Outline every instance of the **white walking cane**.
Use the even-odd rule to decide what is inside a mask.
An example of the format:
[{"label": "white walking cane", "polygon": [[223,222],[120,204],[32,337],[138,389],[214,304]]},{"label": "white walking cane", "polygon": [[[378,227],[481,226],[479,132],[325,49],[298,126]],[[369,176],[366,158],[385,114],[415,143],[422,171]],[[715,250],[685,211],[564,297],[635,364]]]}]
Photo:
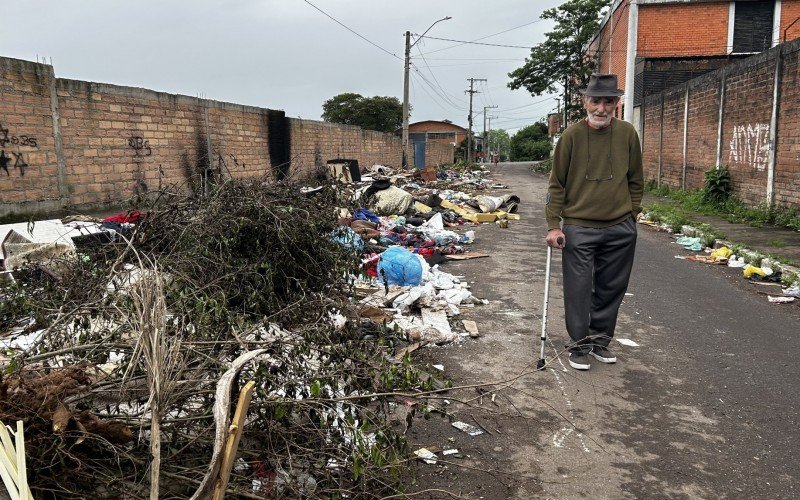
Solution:
[{"label": "white walking cane", "polygon": [[[545,344],[547,337],[547,317],[549,294],[549,290],[551,270],[552,248],[548,244],[547,249],[547,253],[546,272],[544,292],[543,308],[541,328],[541,335],[540,358],[537,363],[537,370],[541,370],[545,368]],[[563,245],[563,238],[558,238],[557,242],[559,245]]]}]

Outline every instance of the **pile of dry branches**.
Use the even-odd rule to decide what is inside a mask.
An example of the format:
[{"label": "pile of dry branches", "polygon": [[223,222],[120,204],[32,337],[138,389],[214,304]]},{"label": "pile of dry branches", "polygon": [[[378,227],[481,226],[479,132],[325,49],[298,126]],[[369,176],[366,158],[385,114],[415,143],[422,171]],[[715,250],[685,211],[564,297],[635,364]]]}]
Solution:
[{"label": "pile of dry branches", "polygon": [[83,244],[75,257],[61,261],[55,274],[50,263],[17,271],[17,283],[0,284],[0,335],[30,335],[34,345],[10,353],[0,381],[0,422],[24,421],[28,440],[29,479],[35,497],[186,498],[203,491],[219,439],[221,405],[220,394],[236,399],[219,380],[226,379],[235,390],[249,379],[257,383],[228,491],[247,498],[282,497],[372,498],[399,488],[393,474],[406,458],[405,444],[386,419],[388,399],[363,395],[416,387],[420,381],[409,368],[390,365],[380,328],[365,329],[357,319],[336,330],[330,315],[348,310],[349,277],[357,272],[358,256],[335,242],[337,194],[329,188],[307,198],[292,186],[253,181],[229,181],[202,198],[161,201],[140,209],[148,215],[134,230],[111,244]]}]

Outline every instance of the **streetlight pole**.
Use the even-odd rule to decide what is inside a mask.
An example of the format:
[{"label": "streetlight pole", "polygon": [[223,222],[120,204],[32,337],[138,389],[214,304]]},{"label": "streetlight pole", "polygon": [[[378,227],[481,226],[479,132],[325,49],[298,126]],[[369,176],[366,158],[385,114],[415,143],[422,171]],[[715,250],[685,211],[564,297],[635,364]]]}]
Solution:
[{"label": "streetlight pole", "polygon": [[428,27],[418,39],[412,44],[410,41],[411,34],[409,30],[405,32],[405,47],[404,70],[403,109],[402,142],[402,166],[405,170],[408,166],[409,124],[409,82],[410,52],[411,48],[437,23],[451,19],[450,15],[436,21]]}]

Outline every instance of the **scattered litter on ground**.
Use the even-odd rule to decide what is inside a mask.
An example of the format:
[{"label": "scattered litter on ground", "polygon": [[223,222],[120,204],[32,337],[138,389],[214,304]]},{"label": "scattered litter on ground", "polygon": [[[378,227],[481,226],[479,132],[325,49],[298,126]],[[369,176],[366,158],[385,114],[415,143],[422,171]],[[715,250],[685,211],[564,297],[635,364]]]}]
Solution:
[{"label": "scattered litter on ground", "polygon": [[796,298],[792,296],[791,297],[783,296],[768,296],[768,300],[770,303],[774,303],[781,304],[795,302]]},{"label": "scattered litter on ground", "polygon": [[675,242],[688,250],[695,251],[701,251],[705,248],[701,241],[700,237],[696,237],[680,236]]},{"label": "scattered litter on ground", "polygon": [[462,324],[470,337],[475,338],[481,337],[480,335],[476,321],[468,320],[462,320]]},{"label": "scattered litter on ground", "polygon": [[416,455],[419,459],[423,461],[427,464],[433,465],[437,463],[437,458],[436,454],[432,452],[425,448],[422,448],[414,451],[414,455]]},{"label": "scattered litter on ground", "polygon": [[790,287],[786,288],[785,287],[782,291],[783,295],[798,298],[800,298],[800,285],[796,284],[795,284]]},{"label": "scattered litter on ground", "polygon": [[452,422],[452,426],[466,433],[471,436],[477,436],[485,433],[484,431],[470,424],[459,421],[455,421],[457,422]]},{"label": "scattered litter on ground", "polygon": [[615,340],[622,345],[633,347],[639,347],[640,345],[636,342],[630,339],[624,338],[616,338],[615,336]]},{"label": "scattered litter on ground", "polygon": [[728,260],[728,267],[735,268],[745,268],[746,264],[744,257],[739,256],[731,255]]}]

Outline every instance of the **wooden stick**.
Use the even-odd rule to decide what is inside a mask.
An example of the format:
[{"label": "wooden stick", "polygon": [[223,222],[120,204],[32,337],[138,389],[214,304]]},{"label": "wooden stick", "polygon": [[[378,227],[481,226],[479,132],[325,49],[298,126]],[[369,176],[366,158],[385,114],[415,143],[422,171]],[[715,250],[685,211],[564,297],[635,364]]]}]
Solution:
[{"label": "wooden stick", "polygon": [[12,500],[19,500],[19,490],[17,486],[18,477],[16,469],[16,460],[14,447],[9,434],[4,423],[0,422],[0,475],[11,499]]},{"label": "wooden stick", "polygon": [[19,498],[27,500],[34,500],[28,487],[26,466],[25,449],[24,436],[23,421],[21,420],[16,421],[17,427],[15,438],[16,438],[16,452],[17,464],[18,482]]},{"label": "wooden stick", "polygon": [[240,393],[239,398],[232,422],[229,429],[229,433],[219,475],[214,490],[213,500],[223,500],[242,433],[247,413],[252,397],[252,393],[255,385],[255,381],[249,381],[243,388]]}]

